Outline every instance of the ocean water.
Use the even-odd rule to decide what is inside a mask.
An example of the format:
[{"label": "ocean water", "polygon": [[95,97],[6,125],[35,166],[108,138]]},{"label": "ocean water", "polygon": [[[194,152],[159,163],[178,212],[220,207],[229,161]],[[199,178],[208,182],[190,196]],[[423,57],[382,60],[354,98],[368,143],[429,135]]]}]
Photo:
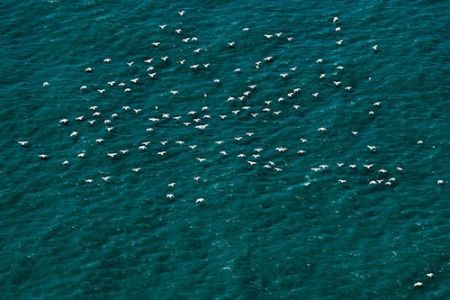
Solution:
[{"label": "ocean water", "polygon": [[[450,192],[449,1],[268,1],[160,1],[2,1],[0,5],[0,145],[0,299],[450,299]],[[39,154],[49,155],[47,160],[38,159]],[[106,153],[118,153],[113,160]],[[25,148],[17,142],[29,141]]]}]

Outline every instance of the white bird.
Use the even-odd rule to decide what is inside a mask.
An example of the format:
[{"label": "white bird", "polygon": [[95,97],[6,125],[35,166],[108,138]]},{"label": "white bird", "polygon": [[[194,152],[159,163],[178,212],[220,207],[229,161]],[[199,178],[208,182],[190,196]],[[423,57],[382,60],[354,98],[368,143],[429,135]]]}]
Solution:
[{"label": "white bird", "polygon": [[106,58],[102,61],[105,63],[110,63],[112,61],[111,58]]},{"label": "white bird", "polygon": [[173,95],[176,95],[180,93],[176,90],[172,90],[169,92]]},{"label": "white bird", "polygon": [[376,146],[368,145],[367,146],[367,147],[370,151],[375,152],[376,152]]},{"label": "white bird", "polygon": [[18,141],[18,145],[19,144],[23,147],[25,147],[29,145],[29,142],[27,141]]},{"label": "white bird", "polygon": [[186,13],[184,12],[186,11],[182,10],[177,13],[181,16],[182,16]]},{"label": "white bird", "polygon": [[41,85],[44,87],[49,86],[49,82],[45,82]]},{"label": "white bird", "polygon": [[197,199],[196,200],[196,204],[200,204],[205,202],[205,199],[203,198],[199,198]]},{"label": "white bird", "polygon": [[415,284],[414,282],[414,287],[422,287],[423,285],[423,283],[421,282],[416,282]]},{"label": "white bird", "polygon": [[333,23],[336,23],[340,20],[339,19],[336,15],[333,19]]},{"label": "white bird", "polygon": [[342,40],[339,40],[335,43],[340,46],[343,44],[343,40],[341,39]]},{"label": "white bird", "polygon": [[42,160],[46,160],[48,157],[49,156],[45,154],[41,154],[37,156]]},{"label": "white bird", "polygon": [[132,171],[137,173],[142,169],[138,167],[136,168],[132,168]]},{"label": "white bird", "polygon": [[378,45],[374,45],[373,47],[372,45],[372,49],[375,51],[379,50],[378,49]]},{"label": "white bird", "polygon": [[107,153],[107,157],[108,156],[112,159],[113,159],[119,154],[115,153]]},{"label": "white bird", "polygon": [[164,30],[167,26],[167,24],[162,24],[164,25],[158,25],[160,28]]}]

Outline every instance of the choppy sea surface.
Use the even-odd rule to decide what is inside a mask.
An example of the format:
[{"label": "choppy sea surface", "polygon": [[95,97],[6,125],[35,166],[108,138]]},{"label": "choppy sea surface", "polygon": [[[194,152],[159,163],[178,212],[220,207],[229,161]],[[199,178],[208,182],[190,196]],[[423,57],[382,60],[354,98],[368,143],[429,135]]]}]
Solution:
[{"label": "choppy sea surface", "polygon": [[0,2],[0,299],[450,299],[450,194],[449,1],[218,1],[4,1]]}]

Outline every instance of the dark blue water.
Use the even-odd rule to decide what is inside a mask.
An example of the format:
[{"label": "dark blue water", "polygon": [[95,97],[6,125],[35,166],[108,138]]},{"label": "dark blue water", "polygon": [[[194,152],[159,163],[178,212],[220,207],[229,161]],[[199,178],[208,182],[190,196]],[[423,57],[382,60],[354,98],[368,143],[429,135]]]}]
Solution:
[{"label": "dark blue water", "polygon": [[450,194],[449,1],[74,1],[7,1],[0,2],[0,146],[0,299],[446,299],[450,299]]}]

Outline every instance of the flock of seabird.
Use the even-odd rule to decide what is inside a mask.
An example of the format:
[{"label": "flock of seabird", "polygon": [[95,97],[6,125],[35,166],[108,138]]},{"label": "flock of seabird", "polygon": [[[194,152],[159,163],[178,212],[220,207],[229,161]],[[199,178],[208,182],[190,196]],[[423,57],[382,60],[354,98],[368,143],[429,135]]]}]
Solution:
[{"label": "flock of seabird", "polygon": [[[258,87],[258,83],[252,83],[240,96],[228,96],[224,101],[231,102],[240,102],[239,108],[233,109],[218,115],[209,114],[209,106],[204,106],[197,110],[188,111],[183,114],[174,115],[169,112],[160,113],[157,109],[153,111],[153,115],[148,118],[149,124],[145,131],[150,133],[156,130],[152,125],[164,121],[171,120],[194,130],[212,130],[207,122],[214,118],[221,120],[232,118],[244,113],[249,113],[252,118],[264,118],[269,115],[278,116],[284,111],[274,109],[272,103],[292,100],[301,93],[301,89],[297,87],[275,100],[264,100],[259,107],[253,107],[245,104],[245,100],[249,98]],[[133,85],[146,85],[150,79],[154,83],[164,78],[159,78],[159,70],[151,64],[158,59],[149,57],[143,61],[148,77],[144,78],[137,77],[119,82],[113,81],[108,81],[103,88],[99,88],[94,91],[102,95],[109,89],[118,88],[123,89],[123,93],[133,93]],[[308,154],[307,150],[302,148],[293,150],[282,146],[278,146],[272,149],[265,149],[261,147],[255,147],[251,153],[239,153],[234,156],[252,167],[260,167],[277,172],[283,171],[282,167],[277,165],[272,161],[261,161],[261,155],[263,151],[272,151],[282,154],[288,151],[295,151],[300,157]],[[368,170],[372,170],[375,175],[367,180],[368,185],[378,185],[391,186],[397,181],[394,172],[403,172],[403,167],[397,166],[394,171],[378,167],[373,163],[369,163],[359,166],[357,164],[338,162],[335,167],[355,169],[362,167]],[[147,151],[151,141],[149,140],[133,146],[130,144],[130,148],[104,154],[111,159],[124,158],[128,151]],[[74,117],[72,121],[81,122],[87,122],[92,125],[101,121],[102,111],[96,105],[88,107],[92,112],[90,116],[83,115]],[[104,128],[109,134],[114,134],[114,123],[119,121],[119,113],[114,113],[103,120]],[[175,141],[158,141],[163,146],[169,143],[174,143],[189,150],[195,150],[197,145],[181,140]],[[122,106],[123,112],[142,115],[144,109],[126,105]],[[337,87],[349,92],[353,90],[352,86],[344,84],[341,80],[334,79],[330,82]],[[269,64],[274,60],[274,56],[268,56],[254,63],[257,70],[265,64]],[[283,32],[266,33],[260,38],[268,40],[285,37]],[[187,67],[195,71],[214,67],[209,63],[197,63]],[[224,146],[218,155],[227,156],[234,151],[228,151],[225,145],[228,141],[221,140],[212,142]],[[320,164],[311,167],[311,171],[318,172],[326,170],[332,167],[326,164]],[[234,142],[238,142],[255,134],[254,132],[246,132],[234,137]],[[342,32],[339,18],[335,16],[332,20],[335,32]],[[287,72],[279,73],[280,77],[287,79],[296,71],[297,67],[293,66]],[[180,37],[182,43],[198,42],[198,37]],[[60,126],[66,126],[73,122],[67,117],[59,120]],[[170,157],[170,153],[165,149],[156,152],[157,156]],[[375,114],[375,109],[381,106],[381,101],[375,101],[369,114]],[[37,157],[43,161],[51,158],[51,154],[41,153]],[[317,127],[318,134],[327,134],[327,127]],[[67,134],[71,138],[75,138],[80,134],[76,129]],[[238,47],[238,42],[230,41],[225,46],[229,48]],[[172,97],[179,95],[180,91],[173,89],[167,92]],[[176,63],[187,66],[187,58],[179,58]],[[368,152],[376,152],[378,148],[374,145],[367,145]],[[17,141],[21,146],[26,147],[31,144],[25,140]],[[137,66],[140,62],[130,61],[126,63],[128,67]],[[90,66],[83,70],[88,73],[95,73],[95,68]],[[160,30],[169,31],[169,24],[159,25]],[[157,48],[161,45],[161,41],[153,41],[150,46]],[[87,85],[81,85],[80,90],[84,92],[91,92]],[[82,152],[76,154],[76,158],[83,158],[90,153]],[[99,138],[94,141],[98,144],[107,143],[107,139]],[[345,44],[342,38],[336,41],[336,46],[341,47]],[[327,80],[327,74],[323,73],[318,75],[319,80]],[[294,103],[291,108],[298,111],[302,108],[299,104]],[[193,53],[200,54],[206,49],[197,47]],[[302,137],[299,144],[304,145],[308,144],[308,139]],[[207,161],[207,157],[197,157],[196,160],[201,163]],[[217,85],[221,83],[220,79],[212,78],[212,84]],[[340,184],[346,184],[348,179],[342,178],[336,181]],[[103,58],[103,63],[107,64],[112,62],[112,58]],[[310,95],[314,98],[318,98],[321,93],[317,91]],[[371,45],[372,51],[379,51],[379,45]],[[101,179],[108,183],[112,176],[105,176]],[[141,167],[134,167],[131,171],[140,173]],[[175,33],[180,35],[184,31],[180,28],[176,28]],[[163,61],[168,61],[170,57],[166,55],[159,58]],[[320,64],[324,62],[324,58],[318,58],[315,63]],[[70,159],[62,161],[62,165],[70,165]],[[436,183],[441,185],[447,182],[440,178]],[[179,17],[185,16],[185,11],[178,11]],[[295,38],[289,35],[286,39],[289,43]],[[357,136],[359,131],[352,131],[348,134]],[[95,179],[87,178],[85,183],[92,183]],[[168,193],[167,198],[174,199],[174,194]],[[343,70],[344,66],[338,65],[336,70]],[[49,82],[44,82],[43,87],[51,86]],[[239,67],[233,71],[237,73],[242,71]],[[205,200],[201,198],[195,202],[200,203]],[[251,28],[243,28],[242,31],[249,31]],[[206,92],[203,97],[208,97]],[[417,144],[422,144],[421,139]],[[193,178],[198,180],[200,176]]]},{"label": "flock of seabird", "polygon": [[[246,105],[246,101],[258,87],[257,83],[248,84],[247,89],[238,96],[229,95],[224,101],[229,102],[238,102],[238,108],[216,115],[210,114],[208,106],[203,106],[197,110],[193,109],[182,114],[173,115],[169,112],[160,113],[157,106],[152,112],[152,116],[148,117],[149,126],[144,130],[150,134],[157,129],[152,125],[164,121],[172,120],[176,126],[181,124],[194,130],[213,130],[208,123],[211,119],[225,120],[247,113],[252,118],[265,118],[270,115],[278,116],[284,112],[273,107],[276,102],[290,102],[294,111],[303,109],[300,105],[292,100],[303,92],[299,87],[294,88],[284,95],[272,100],[263,100],[258,108]],[[271,149],[256,147],[248,153],[240,153],[234,154],[236,158],[251,167],[259,167],[278,172],[284,171],[282,167],[277,165],[271,160],[261,161],[262,153],[266,151],[282,154],[288,151],[295,151],[300,156],[308,155],[306,148],[292,149],[282,146],[278,146]],[[159,78],[159,71],[152,63],[158,59],[149,57],[142,62],[148,76],[144,78],[137,77],[119,82],[113,81],[106,82],[103,88],[98,88],[94,91],[103,95],[108,89],[121,88],[124,93],[133,94],[133,85],[147,85],[151,80],[153,85],[164,78]],[[362,168],[372,171],[373,176],[367,180],[368,185],[390,186],[396,183],[396,178],[394,172],[402,172],[403,168],[399,165],[393,170],[378,168],[375,163],[359,164],[338,162],[335,167],[355,169]],[[173,143],[188,150],[194,150],[198,147],[193,143],[182,140],[172,141],[152,141],[150,136],[149,140],[143,141],[137,145],[130,145],[130,149],[124,149],[104,154],[111,159],[123,159],[129,151],[148,152],[150,143],[159,143],[162,147],[169,143]],[[62,118],[59,122],[61,126],[67,126],[73,122],[87,122],[91,125],[101,122],[101,117],[103,113],[97,105],[89,106],[92,115],[86,115]],[[227,156],[234,152],[227,149],[226,144],[232,142],[238,143],[242,140],[252,137],[256,132],[245,132],[234,137],[232,141],[219,140],[210,142],[224,147],[217,155]],[[103,119],[104,130],[108,133],[113,134],[115,129],[114,124],[120,120],[118,111]],[[196,63],[188,66],[186,58],[179,58],[176,63],[184,65],[195,72],[201,69],[208,69],[214,67],[211,63]],[[123,113],[133,113],[138,117],[143,115],[145,109],[123,105],[121,108]],[[340,79],[333,79],[330,83],[351,93],[354,87],[344,84]],[[255,62],[254,67],[258,69],[274,60],[274,56],[268,56]],[[261,38],[267,40],[285,37],[283,32],[264,34]],[[311,171],[316,172],[324,171],[333,167],[326,164],[320,164],[311,167]],[[298,68],[294,66],[287,71],[279,74],[281,78],[288,79]],[[339,17],[333,17],[332,23],[336,32],[342,33]],[[199,37],[180,37],[182,44],[197,42]],[[161,157],[170,157],[170,152],[165,149],[161,149],[154,154]],[[375,101],[369,114],[375,114],[375,110],[381,106],[381,101]],[[180,94],[179,90],[173,89],[167,92],[168,96],[176,97]],[[239,46],[237,41],[230,41],[225,46],[231,49]],[[42,160],[51,159],[51,154],[41,153],[37,157]],[[76,138],[80,133],[75,129],[68,134],[68,138]],[[87,85],[83,85],[79,88],[83,93],[93,92]],[[376,145],[367,145],[367,150],[374,153],[378,151]],[[328,129],[324,127],[318,127],[317,134],[327,134]],[[140,62],[128,61],[126,66],[133,67],[140,66]],[[218,86],[222,81],[217,78],[211,78],[211,84]],[[320,81],[328,80],[326,73],[322,73],[317,76]],[[88,73],[95,73],[95,67],[89,66],[83,70]],[[108,142],[106,138],[96,138],[95,143],[100,144]],[[76,158],[82,159],[90,153],[82,152],[76,154]],[[17,141],[21,146],[26,147],[31,144],[25,140]],[[169,24],[159,25],[160,30],[169,31]],[[157,48],[161,45],[161,41],[153,41],[150,46]],[[193,52],[200,55],[206,49],[197,47]],[[335,42],[338,47],[342,47],[345,43],[342,38]],[[299,145],[307,145],[309,139],[302,137]],[[349,179],[341,178],[336,181],[341,184],[347,184]],[[202,164],[208,158],[199,156],[195,159]],[[379,45],[372,45],[370,50],[375,52],[379,51]],[[103,58],[103,64],[112,63],[112,58]],[[324,58],[318,58],[314,63],[319,64],[324,63]],[[106,182],[110,181],[111,176],[104,176],[100,178]],[[312,99],[320,96],[320,91],[311,94]],[[165,55],[158,58],[162,61],[168,61],[169,57]],[[85,183],[94,183],[94,178],[86,178]],[[180,28],[176,28],[175,33],[179,35],[184,31]],[[140,172],[141,168],[137,166],[129,171]],[[62,165],[70,165],[70,159],[62,161]],[[441,185],[447,182],[440,178],[436,183]],[[359,131],[351,131],[349,135],[357,136]],[[179,17],[185,16],[185,11],[178,11]],[[344,70],[344,65],[338,65],[336,70]],[[44,82],[42,87],[50,87],[50,82]],[[169,193],[166,198],[174,199],[173,193]],[[295,38],[289,35],[286,40],[290,42]],[[239,67],[233,71],[237,73],[243,72]],[[204,199],[200,198],[195,202],[202,203]],[[242,28],[245,33],[251,28]],[[194,180],[199,180],[201,176],[196,176]],[[203,97],[207,98],[209,94],[205,93]],[[422,144],[421,139],[417,144]]]},{"label": "flock of seabird", "polygon": [[[90,112],[85,115],[67,116],[59,120],[60,128],[71,128],[67,132],[67,138],[77,138],[81,134],[76,123],[87,122],[93,130],[99,130],[100,137],[92,141],[95,145],[108,143],[108,136],[115,135],[115,123],[120,122],[121,114],[134,114],[136,118],[147,118],[148,127],[141,129],[148,134],[148,139],[124,149],[103,153],[106,157],[112,160],[126,159],[129,152],[133,151],[170,160],[171,153],[167,146],[171,144],[181,147],[182,151],[194,151],[195,161],[201,164],[208,161],[207,153],[199,154],[195,140],[163,140],[159,141],[152,139],[152,133],[158,130],[167,130],[158,128],[157,124],[164,122],[165,126],[185,127],[193,131],[201,131],[214,130],[211,120],[226,122],[230,119],[237,118],[244,114],[250,119],[255,118],[268,119],[282,115],[283,111],[276,104],[280,102],[289,103],[292,111],[300,111],[302,107],[295,99],[301,95],[312,100],[320,96],[320,90],[304,96],[300,87],[296,87],[274,99],[259,100],[258,105],[250,105],[246,102],[260,87],[263,83],[251,82],[245,91],[236,95],[229,95],[224,101],[234,105],[229,105],[229,110],[218,114],[211,113],[209,106],[203,105],[182,113],[160,112],[158,108],[133,107],[129,105],[122,105],[113,113],[103,111],[96,105],[92,105],[88,108]],[[295,152],[299,159],[308,155],[308,137],[299,138],[297,150],[281,145],[267,147],[263,145],[254,145],[247,151],[237,152],[235,145],[250,139],[258,133],[254,131],[240,132],[228,140],[213,140],[209,141],[222,148],[215,155],[232,158],[241,162],[251,168],[262,168],[270,172],[283,172],[283,166],[277,164],[272,160],[263,158],[283,155],[287,152]],[[163,55],[159,57],[148,57],[143,61],[127,61],[124,67],[145,68],[146,74],[145,78],[137,77],[120,81],[106,81],[102,88],[91,88],[88,83],[80,87],[81,93],[98,93],[106,97],[109,89],[118,89],[132,96],[135,85],[158,84],[159,80],[164,80],[161,70],[165,65],[156,68],[154,62],[159,61],[175,63],[185,67],[189,72],[198,72],[214,68],[214,63],[188,63],[189,57],[176,58]],[[363,174],[367,175],[367,184],[373,186],[382,186],[387,187],[395,185],[397,180],[396,175],[404,171],[403,166],[397,166],[391,171],[373,162],[361,164],[337,162],[335,166],[321,163],[310,167],[311,172],[323,172],[334,168],[339,169],[364,170]],[[326,73],[317,73],[317,81],[326,82],[347,93],[353,92],[353,87],[345,83],[336,76],[329,80]],[[167,24],[161,24],[158,30],[174,32],[180,37],[181,45],[198,42],[200,38],[193,36],[184,36],[182,28],[172,28]],[[341,37],[343,31],[339,17],[334,17],[331,21],[331,27],[339,36],[335,47],[345,47],[345,40]],[[281,39],[290,43],[294,36],[287,36],[282,32],[262,34],[261,41]],[[278,59],[275,55],[269,55],[254,62],[254,68],[258,70]],[[62,165],[69,167],[72,160],[85,158],[90,154],[84,151],[62,161]],[[293,66],[278,75],[285,80],[296,75],[297,66]],[[176,182],[168,181],[169,192],[165,195],[169,201],[175,198]],[[113,180],[113,174],[97,178],[85,178],[85,185],[98,180],[109,182]],[[232,40],[223,45],[229,51],[239,47],[239,41]],[[374,101],[368,113],[372,115],[383,105],[380,101]],[[182,91],[175,89],[167,90],[167,97],[179,97]],[[52,158],[52,153],[41,153],[36,156],[44,161]],[[317,135],[327,135],[329,129],[325,127],[317,127]],[[210,78],[210,84],[219,88],[222,81],[218,78]],[[366,145],[368,153],[376,153],[379,148],[375,145]],[[338,178],[336,184],[349,185],[349,178]],[[199,47],[193,51],[198,59],[206,49]],[[378,45],[370,45],[367,50],[376,53],[381,50]],[[31,146],[31,141],[21,140],[17,142],[24,148]],[[84,72],[96,74],[95,66],[86,66]],[[141,166],[134,166],[129,172],[141,173]],[[154,41],[149,47],[158,48],[164,42]],[[98,63],[109,64],[114,60],[108,57]],[[197,205],[205,202],[205,198],[201,197],[194,200]],[[317,58],[313,64],[324,64],[324,58]],[[359,132],[355,130],[347,133],[350,136],[358,136]],[[448,182],[440,178],[436,183],[442,185]],[[243,73],[242,68],[235,68],[232,72]],[[192,179],[198,181],[202,179],[201,173]],[[423,282],[415,282],[414,287],[421,287]],[[179,17],[183,17],[186,11],[178,11]],[[48,82],[44,82],[43,87],[47,88],[52,85]],[[343,65],[336,66],[338,72],[344,69]],[[241,31],[248,32],[250,28],[245,27]],[[103,123],[103,125],[94,127],[97,123]],[[434,274],[430,273],[426,275],[431,278]],[[202,97],[208,98],[206,91]],[[421,139],[416,144],[424,144]],[[239,119],[241,123],[246,119]]]}]

